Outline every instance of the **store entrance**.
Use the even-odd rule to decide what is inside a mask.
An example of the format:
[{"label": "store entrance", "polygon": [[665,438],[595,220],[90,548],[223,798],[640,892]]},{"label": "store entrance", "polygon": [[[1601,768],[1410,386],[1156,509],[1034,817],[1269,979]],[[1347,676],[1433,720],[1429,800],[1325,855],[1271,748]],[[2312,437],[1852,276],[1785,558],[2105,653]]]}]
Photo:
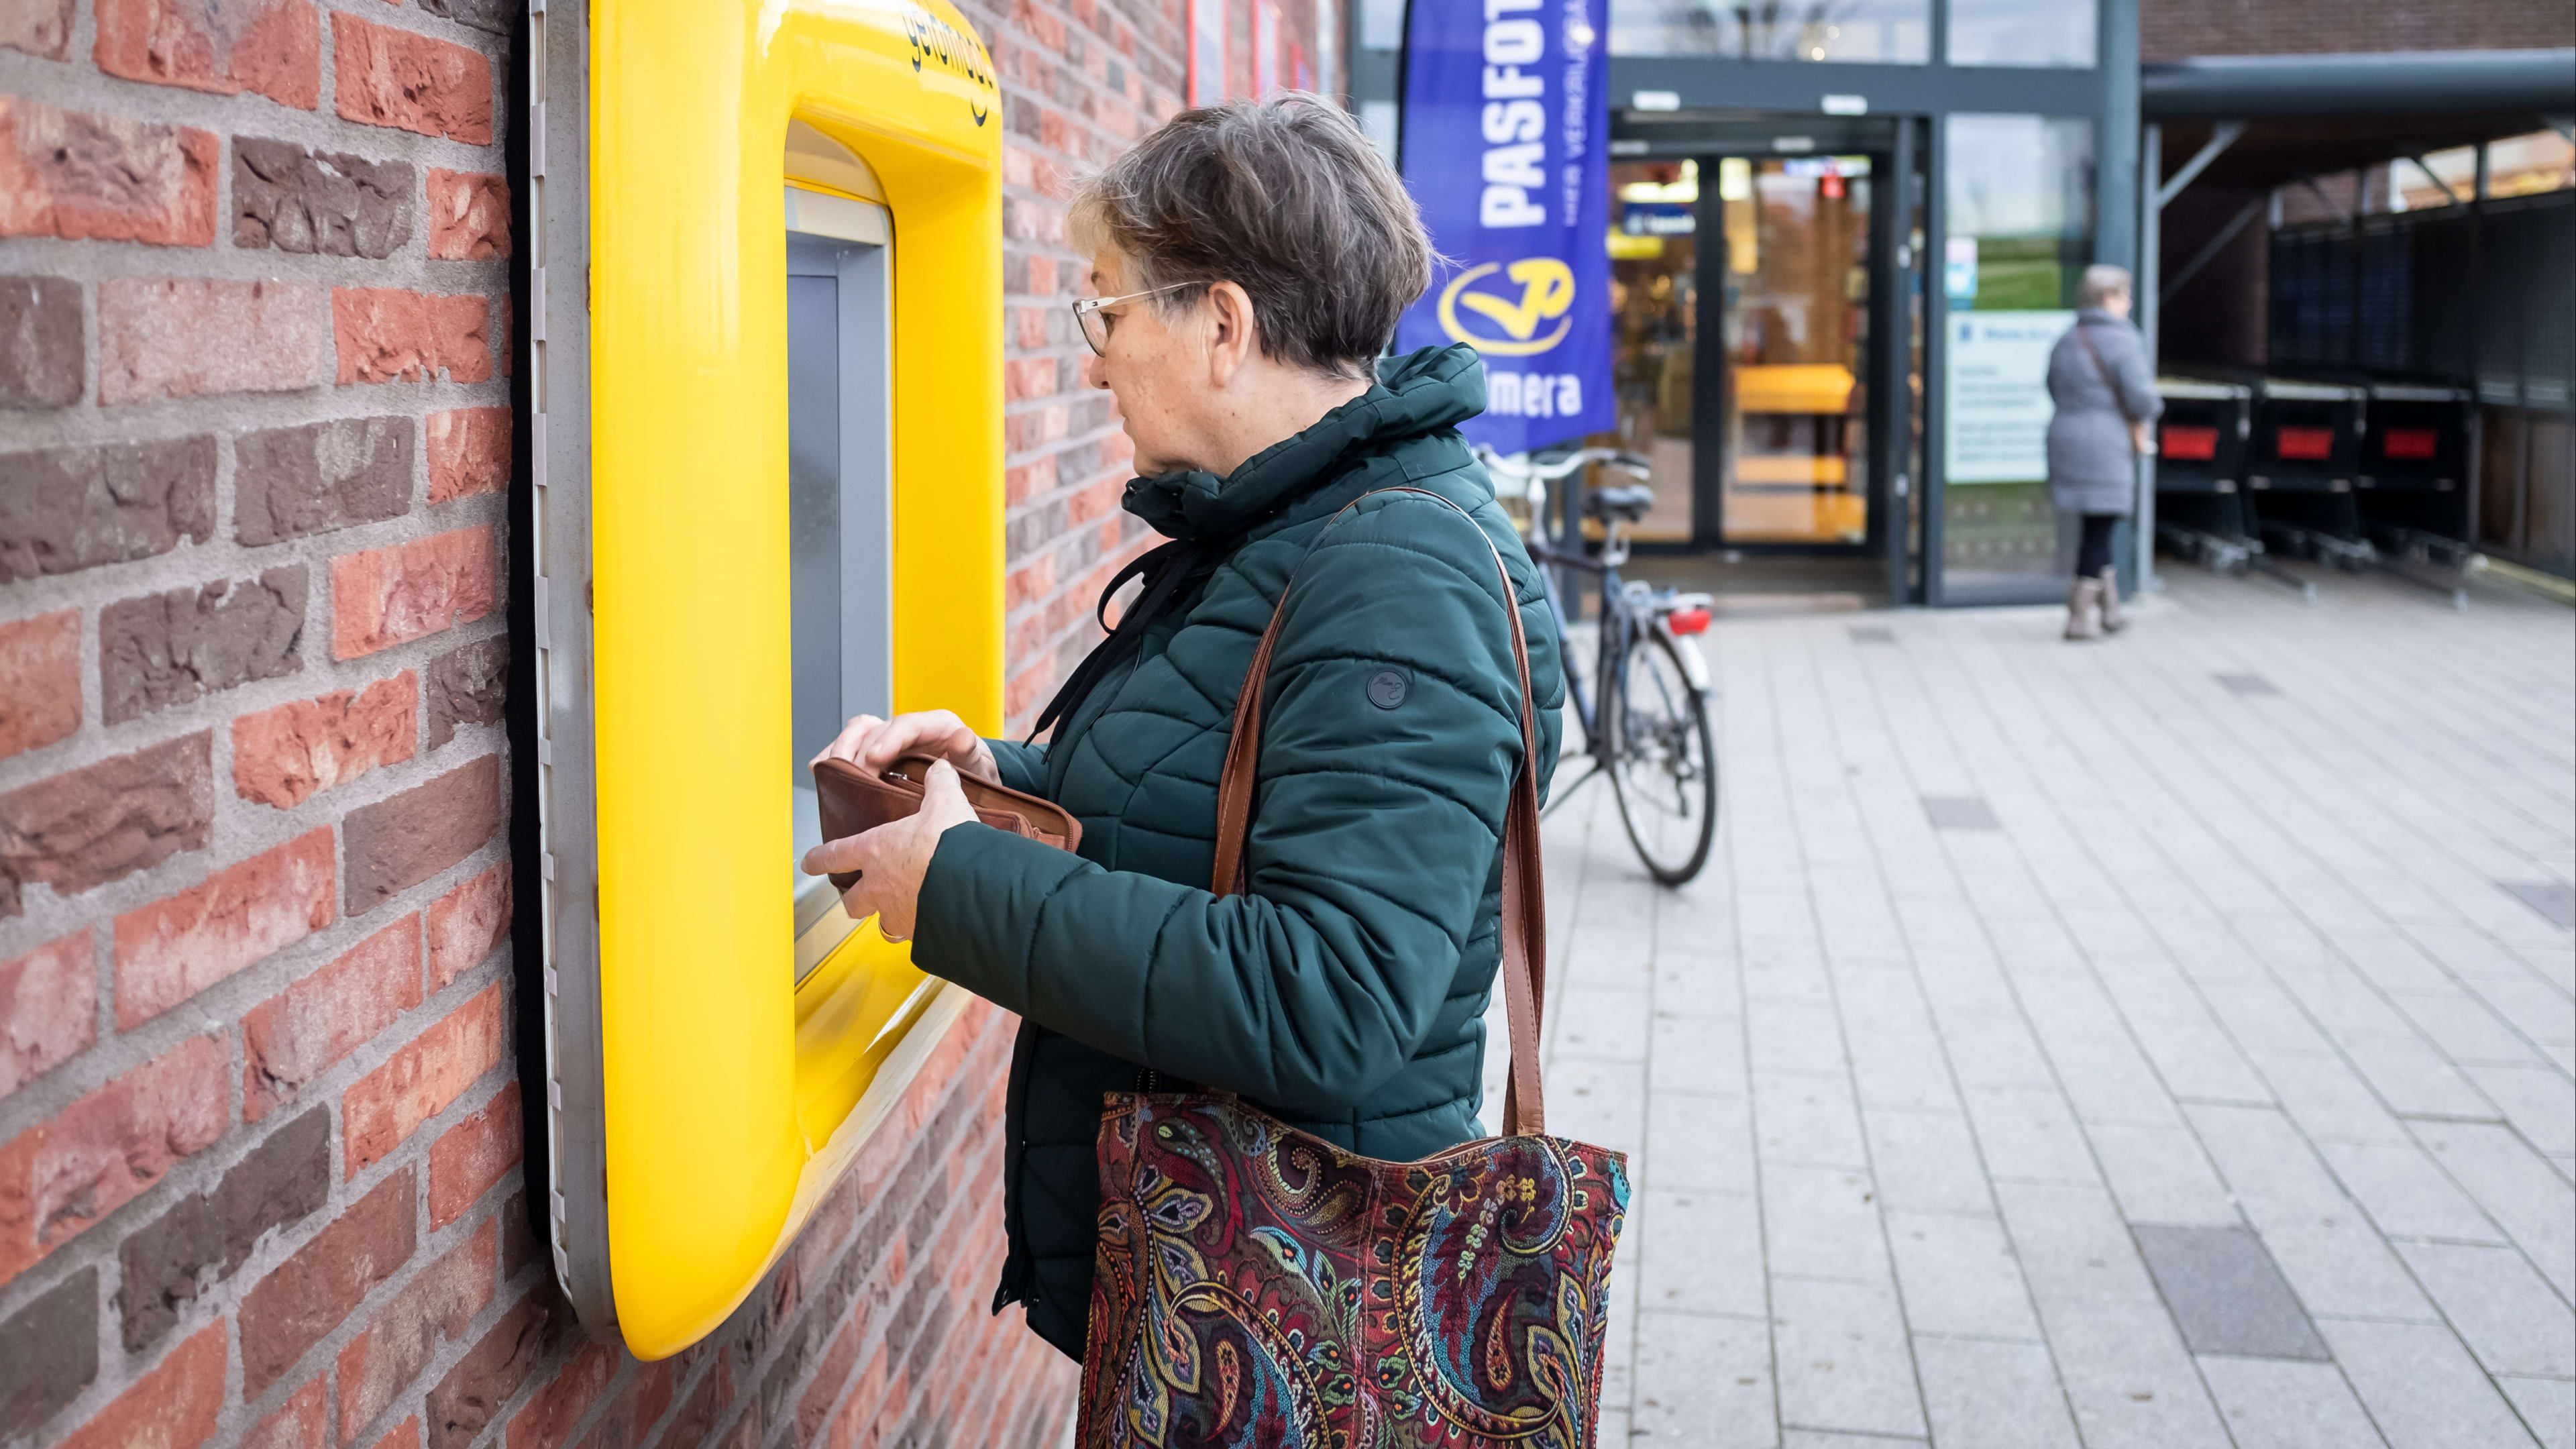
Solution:
[{"label": "store entrance", "polygon": [[1894,304],[1910,271],[1910,230],[1896,227],[1892,158],[1885,151],[1844,154],[1725,154],[1729,148],[1614,162],[1611,241],[1619,445],[1650,458],[1657,504],[1635,533],[1642,544],[1738,559],[1769,553],[1891,564],[1887,593],[1903,592],[1913,407],[1909,308]]}]

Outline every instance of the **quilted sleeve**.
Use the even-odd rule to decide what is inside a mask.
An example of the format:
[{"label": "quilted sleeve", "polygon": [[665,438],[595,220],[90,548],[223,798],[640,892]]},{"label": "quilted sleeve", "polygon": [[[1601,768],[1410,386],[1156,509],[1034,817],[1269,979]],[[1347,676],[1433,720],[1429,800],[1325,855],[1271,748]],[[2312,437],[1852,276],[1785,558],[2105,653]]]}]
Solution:
[{"label": "quilted sleeve", "polygon": [[[1245,897],[1097,866],[987,827],[964,825],[944,834],[923,887],[914,960],[1046,1026],[1123,1057],[1311,1117],[1344,1113],[1399,1070],[1422,1040],[1455,973],[1494,868],[1510,783],[1521,753],[1518,685],[1493,557],[1468,521],[1435,500],[1399,495],[1369,503],[1328,530],[1299,572],[1272,666]],[[1543,759],[1552,766],[1559,682],[1552,633],[1530,640],[1544,720]]]},{"label": "quilted sleeve", "polygon": [[986,739],[985,743],[993,756],[1003,785],[1023,793],[1044,796],[1046,792],[1046,745],[1038,742],[1022,742],[1003,739]]}]

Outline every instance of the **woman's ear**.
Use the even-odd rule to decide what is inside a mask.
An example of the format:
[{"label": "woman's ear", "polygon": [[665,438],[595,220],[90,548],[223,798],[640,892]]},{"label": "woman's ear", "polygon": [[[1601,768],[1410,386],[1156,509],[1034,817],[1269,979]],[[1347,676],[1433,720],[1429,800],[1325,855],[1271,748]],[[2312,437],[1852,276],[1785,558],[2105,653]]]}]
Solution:
[{"label": "woman's ear", "polygon": [[1234,281],[1220,281],[1210,286],[1205,299],[1209,324],[1208,337],[1210,380],[1217,389],[1224,390],[1258,351],[1257,329],[1248,294]]}]

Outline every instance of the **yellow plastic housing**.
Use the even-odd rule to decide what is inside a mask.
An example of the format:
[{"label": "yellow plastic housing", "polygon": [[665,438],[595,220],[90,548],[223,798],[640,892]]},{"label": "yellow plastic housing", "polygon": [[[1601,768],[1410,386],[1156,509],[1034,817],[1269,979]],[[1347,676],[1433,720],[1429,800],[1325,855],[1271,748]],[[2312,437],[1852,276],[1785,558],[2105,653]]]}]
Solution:
[{"label": "yellow plastic housing", "polygon": [[792,983],[788,422],[783,170],[791,118],[850,149],[876,178],[893,219],[893,700],[898,709],[949,707],[989,734],[1002,719],[1001,118],[990,58],[964,19],[943,0],[603,0],[592,9],[590,115],[591,485],[601,1044],[611,1284],[625,1342],[646,1360],[674,1354],[720,1324],[792,1238],[865,1135],[863,1101],[882,1070],[953,1020],[954,1005],[870,927],[851,933],[797,990]]}]

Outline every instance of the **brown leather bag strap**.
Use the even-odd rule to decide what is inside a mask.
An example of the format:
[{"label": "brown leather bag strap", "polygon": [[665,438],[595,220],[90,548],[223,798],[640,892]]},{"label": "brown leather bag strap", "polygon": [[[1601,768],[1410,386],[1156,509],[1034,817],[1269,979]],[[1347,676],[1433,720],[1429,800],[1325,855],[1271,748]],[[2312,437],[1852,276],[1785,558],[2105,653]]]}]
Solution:
[{"label": "brown leather bag strap", "polygon": [[[1502,1120],[1505,1135],[1536,1135],[1545,1131],[1539,1052],[1546,961],[1544,887],[1539,840],[1536,710],[1525,637],[1513,583],[1497,548],[1465,509],[1441,494],[1412,486],[1374,490],[1346,506],[1343,513],[1382,493],[1416,493],[1456,510],[1488,545],[1495,562],[1511,636],[1520,692],[1519,724],[1523,748],[1507,808],[1502,839],[1501,946],[1510,1056]],[[1257,778],[1257,762],[1266,677],[1294,583],[1293,573],[1263,634],[1238,695],[1219,787],[1216,853],[1212,889],[1220,895],[1247,894],[1245,854]]]}]

